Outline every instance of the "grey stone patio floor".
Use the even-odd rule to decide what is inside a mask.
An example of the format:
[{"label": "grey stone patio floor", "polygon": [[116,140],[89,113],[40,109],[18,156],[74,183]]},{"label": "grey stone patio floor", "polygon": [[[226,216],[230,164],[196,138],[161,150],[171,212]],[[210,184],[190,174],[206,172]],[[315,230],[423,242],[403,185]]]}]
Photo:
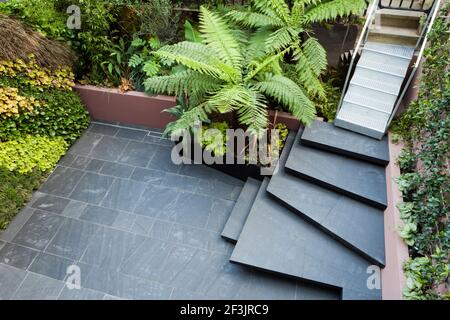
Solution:
[{"label": "grey stone patio floor", "polygon": [[[0,299],[284,299],[335,298],[316,286],[301,283],[295,280],[269,274],[228,262],[234,246],[219,236],[244,183],[211,168],[200,165],[175,165],[170,161],[171,142],[159,139],[157,130],[151,131],[115,125],[94,123],[72,147],[30,202],[16,217],[8,228],[0,234]],[[77,265],[81,272],[81,289],[70,290],[66,285],[67,269],[71,265]]]}]

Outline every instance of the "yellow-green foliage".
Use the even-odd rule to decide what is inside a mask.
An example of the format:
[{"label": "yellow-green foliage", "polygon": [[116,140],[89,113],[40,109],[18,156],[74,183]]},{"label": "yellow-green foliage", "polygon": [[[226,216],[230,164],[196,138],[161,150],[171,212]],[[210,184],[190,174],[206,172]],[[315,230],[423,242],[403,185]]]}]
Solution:
[{"label": "yellow-green foliage", "polygon": [[289,133],[289,130],[286,125],[282,123],[279,123],[275,125],[274,129],[278,130],[279,139],[277,143],[278,149],[280,150],[284,147],[285,141]]},{"label": "yellow-green foliage", "polygon": [[71,90],[74,85],[74,75],[70,68],[65,67],[52,70],[40,67],[36,62],[34,55],[30,54],[27,61],[20,59],[13,61],[0,61],[0,75],[4,75],[11,78],[19,77],[23,78],[23,82],[24,84],[36,87],[41,91],[47,88],[52,88],[64,90]]},{"label": "yellow-green foliage", "polygon": [[[229,125],[225,122],[213,122],[207,125],[203,125],[201,133],[202,135],[198,137],[198,141],[202,141],[201,142],[202,147],[209,151],[211,151],[214,156],[223,156],[227,151],[227,146],[228,137],[225,130],[229,129]],[[200,132],[198,130],[198,135]]]},{"label": "yellow-green foliage", "polygon": [[34,108],[40,106],[40,102],[33,97],[20,96],[17,88],[8,87],[2,88],[0,86],[0,118],[4,119],[18,114],[21,112],[33,112]]},{"label": "yellow-green foliage", "polygon": [[66,152],[68,145],[66,141],[61,137],[46,137],[28,135],[18,139],[4,142],[0,142],[0,167],[3,167],[11,171],[17,171],[20,173],[27,173],[31,172],[35,169],[42,171],[48,170],[54,167],[62,155]]}]

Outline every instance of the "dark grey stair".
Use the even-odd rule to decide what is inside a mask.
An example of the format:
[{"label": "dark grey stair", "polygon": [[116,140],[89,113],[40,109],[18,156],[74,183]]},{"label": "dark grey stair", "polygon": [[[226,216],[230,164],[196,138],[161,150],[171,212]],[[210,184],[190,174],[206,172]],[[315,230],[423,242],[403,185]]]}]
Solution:
[{"label": "dark grey stair", "polygon": [[241,231],[253,204],[253,202],[260,187],[261,182],[257,180],[252,178],[248,178],[227,221],[221,235],[226,239],[235,243],[239,237]]},{"label": "dark grey stair", "polygon": [[279,200],[286,206],[329,234],[348,247],[362,255],[370,261],[382,267],[385,263],[384,246],[384,215],[383,211],[347,197],[298,177],[290,174],[283,169],[285,159],[280,159],[280,168],[270,180],[267,190],[272,196]]},{"label": "dark grey stair", "polygon": [[309,126],[305,128],[301,137],[301,142],[302,144],[345,155],[351,157],[382,165],[387,165],[389,161],[389,154],[388,141],[386,135],[381,141],[337,127],[333,124],[320,121],[315,121]]},{"label": "dark grey stair", "polygon": [[298,136],[292,148],[285,166],[290,172],[317,184],[371,205],[381,209],[385,209],[387,205],[386,187],[385,168],[371,163],[307,146],[301,144]]},{"label": "dark grey stair", "polygon": [[270,196],[265,190],[269,182],[267,177],[263,182],[231,257],[231,261],[237,263],[314,282],[320,284],[342,289],[342,299],[381,299],[381,290],[377,289],[370,290],[367,286],[367,269],[372,263],[350,249],[281,204]]}]

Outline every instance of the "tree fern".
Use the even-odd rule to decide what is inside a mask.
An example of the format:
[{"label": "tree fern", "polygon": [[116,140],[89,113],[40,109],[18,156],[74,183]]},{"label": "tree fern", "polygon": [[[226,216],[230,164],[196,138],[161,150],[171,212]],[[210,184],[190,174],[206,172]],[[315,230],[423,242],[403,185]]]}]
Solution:
[{"label": "tree fern", "polygon": [[[252,0],[251,13],[244,13],[233,11],[228,14],[229,18],[245,27],[257,28],[263,26],[272,32],[266,36],[265,46],[267,55],[283,52],[292,52],[296,66],[298,81],[310,98],[319,97],[324,98],[325,92],[320,77],[321,72],[326,69],[327,64],[326,53],[324,49],[317,40],[308,35],[308,39],[302,45],[302,32],[311,29],[311,23],[322,22],[354,14],[360,13],[367,5],[365,0],[293,0],[291,10],[284,0]],[[264,70],[263,68],[256,69],[254,65],[250,65],[250,75],[247,75],[247,79]]]},{"label": "tree fern", "polygon": [[[285,54],[292,50],[291,46],[278,45],[280,51],[268,53],[266,49],[267,36],[273,31],[267,28],[260,28],[250,36],[243,39],[244,32],[234,30],[231,24],[202,6],[200,16],[200,30],[203,43],[183,42],[158,49],[155,55],[168,62],[174,61],[184,66],[186,69],[175,74],[150,78],[145,82],[146,90],[152,93],[162,93],[186,96],[189,104],[171,109],[179,118],[168,126],[167,131],[174,131],[191,128],[197,121],[207,121],[209,112],[236,112],[238,121],[252,133],[259,134],[268,126],[268,97],[272,97],[302,121],[309,122],[314,116],[314,106],[298,85],[282,75],[282,70],[279,63]],[[309,67],[310,73],[315,74],[320,71],[323,55],[311,58],[313,65]],[[276,16],[279,12],[286,13],[286,5],[274,6],[280,2],[276,0],[267,11]],[[316,48],[315,43],[305,44],[303,56],[309,57]],[[287,28],[288,37],[294,37],[295,28]]]}]

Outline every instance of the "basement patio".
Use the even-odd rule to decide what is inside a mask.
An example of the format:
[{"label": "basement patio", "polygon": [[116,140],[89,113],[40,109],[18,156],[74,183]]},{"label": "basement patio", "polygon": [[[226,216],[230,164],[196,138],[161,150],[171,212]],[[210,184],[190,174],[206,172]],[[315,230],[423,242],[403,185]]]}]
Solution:
[{"label": "basement patio", "polygon": [[[222,230],[242,189],[244,182],[202,165],[174,165],[170,158],[172,142],[161,138],[161,130],[118,125],[97,122],[93,124],[73,146],[27,205],[0,236],[0,299],[309,299],[340,299],[340,291],[273,274],[229,262],[234,245],[221,237]],[[66,284],[72,265],[80,267],[81,289],[69,289]]]}]

